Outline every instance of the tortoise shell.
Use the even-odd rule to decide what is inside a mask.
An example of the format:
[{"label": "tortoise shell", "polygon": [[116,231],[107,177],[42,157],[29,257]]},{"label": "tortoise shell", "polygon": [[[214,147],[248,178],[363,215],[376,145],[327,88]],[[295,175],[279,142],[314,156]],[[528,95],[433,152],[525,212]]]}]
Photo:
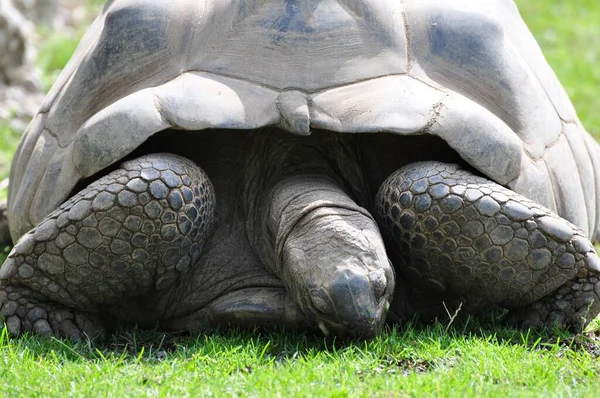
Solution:
[{"label": "tortoise shell", "polygon": [[[468,163],[493,180],[557,212],[592,236],[598,230],[600,219],[598,146],[580,123],[569,100],[512,1],[426,0],[304,0],[234,0],[111,0],[93,24],[26,131],[13,160],[10,179],[8,213],[12,237],[15,241],[65,200],[78,182],[119,161],[156,133],[170,128],[173,135],[179,130],[236,129],[244,130],[272,126],[305,136],[314,128],[343,133],[385,132],[400,135],[432,135],[440,137]],[[399,156],[395,152],[380,156]]]}]

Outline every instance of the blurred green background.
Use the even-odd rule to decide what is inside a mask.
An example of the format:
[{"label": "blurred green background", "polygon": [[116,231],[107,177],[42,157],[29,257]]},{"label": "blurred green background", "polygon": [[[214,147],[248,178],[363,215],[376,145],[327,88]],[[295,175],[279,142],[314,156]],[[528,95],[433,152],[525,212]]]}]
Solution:
[{"label": "blurred green background", "polygon": [[558,76],[574,104],[580,118],[585,126],[596,138],[600,140],[600,0],[518,0],[517,3],[524,19],[539,43],[548,61]]}]

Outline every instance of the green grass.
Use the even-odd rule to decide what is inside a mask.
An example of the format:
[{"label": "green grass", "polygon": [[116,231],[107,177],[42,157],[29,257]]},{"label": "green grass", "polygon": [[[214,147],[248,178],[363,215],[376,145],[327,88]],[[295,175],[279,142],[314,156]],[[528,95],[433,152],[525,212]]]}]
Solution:
[{"label": "green grass", "polygon": [[356,396],[512,396],[594,396],[597,392],[597,380],[600,364],[574,339],[564,341],[553,335],[523,335],[502,329],[471,333],[446,328],[440,324],[430,327],[392,329],[376,340],[364,343],[340,344],[300,334],[283,333],[233,332],[226,335],[217,333],[188,337],[166,337],[151,333],[126,333],[109,345],[98,347],[87,342],[75,344],[52,339],[25,337],[16,340],[0,339],[0,394],[15,396],[81,396],[321,396],[335,397]]},{"label": "green grass", "polygon": [[[497,325],[497,317],[486,320],[473,320],[467,325],[449,325],[441,323],[428,327],[410,327],[389,330],[373,342],[340,344],[301,334],[246,332],[221,333],[183,337],[150,332],[123,331],[104,343],[74,343],[28,336],[10,340],[5,334],[0,336],[0,395],[5,396],[247,396],[438,396],[597,396],[600,389],[600,348],[595,334],[573,335],[564,332],[524,333]],[[600,139],[600,30],[600,4],[595,0],[518,0],[522,13],[571,98],[584,125]],[[55,34],[46,39],[41,48],[39,61],[47,87],[67,61],[77,40],[62,34]],[[18,134],[5,122],[0,122],[0,181],[7,177],[9,162],[18,140]]]}]

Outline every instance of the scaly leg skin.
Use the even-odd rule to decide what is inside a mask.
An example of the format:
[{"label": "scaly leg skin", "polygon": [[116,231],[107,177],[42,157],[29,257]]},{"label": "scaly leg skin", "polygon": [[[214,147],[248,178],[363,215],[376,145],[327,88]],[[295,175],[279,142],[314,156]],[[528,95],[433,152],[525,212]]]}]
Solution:
[{"label": "scaly leg skin", "polygon": [[[31,331],[44,335],[60,335],[76,339],[100,334],[105,330],[100,318],[119,318],[119,307],[132,307],[165,293],[197,262],[204,239],[213,221],[215,201],[213,188],[206,174],[194,163],[182,157],[169,154],[153,154],[125,162],[116,170],[96,181],[67,201],[47,217],[36,227],[21,238],[0,270],[0,316],[13,334]],[[155,321],[156,314],[146,314],[140,311],[139,317],[131,322]]]},{"label": "scaly leg skin", "polygon": [[[440,305],[442,300],[464,301],[467,309],[476,310],[490,304],[501,306],[512,310],[510,322],[525,327],[539,327],[543,326],[578,329],[586,324],[600,312],[600,262],[591,243],[580,229],[538,204],[497,184],[454,165],[437,162],[422,162],[408,165],[392,174],[381,186],[376,199],[377,217],[397,271],[403,274],[420,289],[428,291],[430,297]],[[422,308],[424,313],[432,308]]]},{"label": "scaly leg skin", "polygon": [[308,320],[320,328],[325,335],[365,339],[373,338],[380,329],[385,319],[394,288],[394,277],[378,227],[369,213],[354,202],[333,180],[323,176],[307,176],[288,177],[274,186],[267,201],[266,210],[268,214],[264,219],[264,241],[273,257],[264,261],[271,270],[283,280],[290,293]]}]

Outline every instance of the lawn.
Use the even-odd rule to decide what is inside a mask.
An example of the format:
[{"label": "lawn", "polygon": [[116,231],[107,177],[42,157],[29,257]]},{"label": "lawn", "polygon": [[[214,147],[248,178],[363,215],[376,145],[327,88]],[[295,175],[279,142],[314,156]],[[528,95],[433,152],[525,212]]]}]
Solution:
[{"label": "lawn", "polygon": [[[164,335],[157,332],[124,331],[101,344],[89,342],[76,343],[26,336],[14,340],[0,334],[0,396],[11,396],[320,396],[342,397],[347,396],[597,396],[600,389],[600,342],[595,333],[577,335],[561,332],[522,332],[500,326],[498,314],[490,314],[484,318],[453,324],[446,319],[429,327],[412,326],[390,329],[373,341],[365,343],[345,343],[328,341],[318,337],[276,331],[267,333],[257,331],[221,333],[193,336]],[[583,124],[600,140],[600,67],[600,4],[595,0],[522,0],[517,1],[525,18],[574,103]],[[44,83],[51,81],[73,50],[76,42],[72,37],[53,32],[42,41],[39,61],[44,73]],[[9,123],[0,121],[0,181],[7,177],[10,158],[20,134],[10,128]]]},{"label": "lawn", "polygon": [[438,324],[427,328],[392,329],[373,342],[341,344],[303,335],[282,333],[234,332],[224,335],[216,333],[182,338],[150,333],[123,333],[111,344],[98,347],[88,343],[74,344],[62,341],[25,337],[10,341],[4,337],[0,339],[0,394],[10,396],[33,396],[41,393],[45,396],[174,396],[327,396],[334,397],[357,396],[442,396],[446,397],[485,396],[495,397],[516,396],[557,396],[562,395],[597,396],[599,365],[594,353],[586,352],[587,342],[547,335],[525,335],[507,329],[489,328],[476,333],[476,324],[471,332]]}]

